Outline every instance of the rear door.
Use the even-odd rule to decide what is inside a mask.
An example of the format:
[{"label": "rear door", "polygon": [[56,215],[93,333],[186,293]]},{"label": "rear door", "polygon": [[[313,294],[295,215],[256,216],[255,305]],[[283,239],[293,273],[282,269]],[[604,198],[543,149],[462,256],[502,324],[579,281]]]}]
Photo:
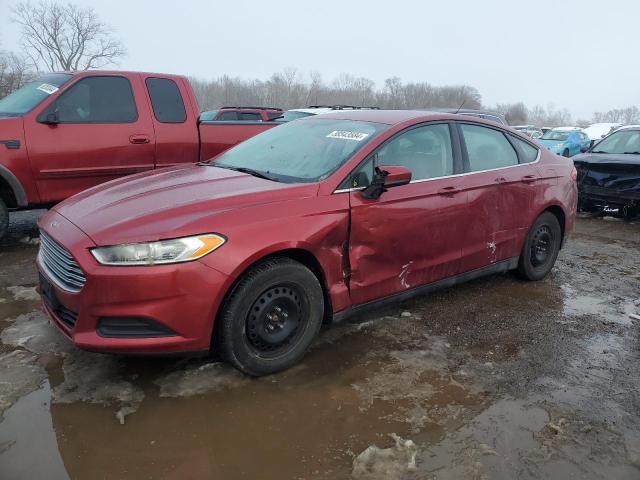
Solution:
[{"label": "rear door", "polygon": [[145,76],[144,81],[153,113],[156,142],[156,167],[159,168],[196,162],[199,158],[199,140],[197,122],[197,117],[191,108],[187,108],[186,86],[183,80],[179,78],[174,79],[150,76]]},{"label": "rear door", "polygon": [[469,205],[466,222],[466,233],[462,251],[461,268],[463,272],[474,270],[519,255],[523,234],[527,228],[539,175],[531,162],[537,160],[537,149],[527,144],[534,152],[533,160],[529,149],[529,162],[520,162],[515,140],[509,139],[501,129],[477,124],[460,122],[459,126],[466,173],[463,177],[463,190],[467,192]]},{"label": "rear door", "polygon": [[[46,203],[59,201],[90,187],[122,176],[154,168],[155,139],[147,101],[138,74],[128,77],[117,75],[102,75],[82,77],[68,87],[44,108],[25,121],[25,131],[31,165],[42,202]],[[44,124],[47,115],[56,113],[58,124]]]},{"label": "rear door", "polygon": [[[353,303],[357,304],[404,291],[458,274],[462,240],[466,227],[464,223],[466,216],[466,194],[459,191],[460,177],[454,175],[461,170],[458,142],[451,142],[457,136],[450,123],[424,124],[401,132],[386,142],[363,163],[340,188],[350,192],[351,224],[349,259],[351,267],[350,291]],[[361,188],[371,182],[375,165],[402,165],[412,171],[411,184],[391,188],[378,199],[370,200],[362,196]]]}]

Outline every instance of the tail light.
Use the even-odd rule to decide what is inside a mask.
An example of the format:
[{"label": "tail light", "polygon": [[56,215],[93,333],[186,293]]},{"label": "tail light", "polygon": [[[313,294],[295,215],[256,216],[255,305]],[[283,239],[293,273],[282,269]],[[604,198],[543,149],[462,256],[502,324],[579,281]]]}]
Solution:
[{"label": "tail light", "polygon": [[570,176],[571,180],[575,182],[577,182],[578,175],[577,170],[574,165],[574,167],[572,169]]}]

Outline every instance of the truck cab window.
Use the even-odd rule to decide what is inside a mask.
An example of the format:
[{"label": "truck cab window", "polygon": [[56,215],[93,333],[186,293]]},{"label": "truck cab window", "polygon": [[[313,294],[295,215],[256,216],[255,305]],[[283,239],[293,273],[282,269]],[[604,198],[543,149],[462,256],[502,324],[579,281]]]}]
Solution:
[{"label": "truck cab window", "polygon": [[81,79],[64,92],[40,115],[39,119],[43,119],[49,114],[53,113],[57,114],[59,123],[132,123],[136,121],[138,116],[131,86],[127,78],[115,76],[98,76]]},{"label": "truck cab window", "polygon": [[186,111],[183,100],[177,85],[173,80],[160,78],[147,78],[145,83],[151,100],[155,118],[162,123],[184,123],[186,120]]}]

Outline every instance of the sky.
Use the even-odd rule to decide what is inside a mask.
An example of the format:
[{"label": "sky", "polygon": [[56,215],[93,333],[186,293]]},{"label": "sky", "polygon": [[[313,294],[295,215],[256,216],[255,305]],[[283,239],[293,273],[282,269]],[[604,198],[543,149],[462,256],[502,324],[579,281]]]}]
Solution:
[{"label": "sky", "polygon": [[[387,77],[398,76],[405,82],[426,81],[434,85],[468,84],[480,90],[484,105],[522,101],[529,107],[537,104],[569,109],[574,118],[589,119],[594,112],[640,104],[640,63],[638,59],[640,2],[636,0],[593,1],[503,0],[392,0],[267,0],[184,0],[180,2],[164,0],[75,0],[77,4],[93,7],[103,21],[111,26],[129,51],[116,68],[182,74],[207,79],[225,75],[264,79],[285,68],[294,67],[306,77],[310,71],[319,71],[326,83],[343,72],[372,79],[380,88]],[[9,10],[16,0],[0,0],[0,49],[19,51],[19,29],[10,22]]]}]

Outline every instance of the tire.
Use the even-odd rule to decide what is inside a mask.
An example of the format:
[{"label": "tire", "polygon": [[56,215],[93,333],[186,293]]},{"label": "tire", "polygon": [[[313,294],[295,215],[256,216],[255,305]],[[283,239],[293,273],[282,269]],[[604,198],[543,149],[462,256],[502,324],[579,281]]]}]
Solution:
[{"label": "tire", "polygon": [[278,257],[261,262],[243,275],[228,297],[218,318],[220,324],[216,330],[215,344],[218,348],[223,359],[247,375],[256,377],[275,373],[287,369],[301,360],[320,330],[324,314],[324,295],[319,281],[312,271],[300,263],[285,257]]},{"label": "tire", "polygon": [[518,265],[518,272],[521,277],[527,280],[534,281],[540,280],[547,276],[553,267],[559,253],[561,245],[561,228],[556,216],[549,212],[545,212],[539,216],[529,231],[524,244],[520,257]]},{"label": "tire", "polygon": [[6,234],[8,230],[9,220],[9,213],[8,209],[6,205],[2,199],[0,199],[0,239],[2,239]]},{"label": "tire", "polygon": [[565,149],[563,152],[562,156],[567,157],[567,158],[570,157],[570,153],[568,149]]}]

